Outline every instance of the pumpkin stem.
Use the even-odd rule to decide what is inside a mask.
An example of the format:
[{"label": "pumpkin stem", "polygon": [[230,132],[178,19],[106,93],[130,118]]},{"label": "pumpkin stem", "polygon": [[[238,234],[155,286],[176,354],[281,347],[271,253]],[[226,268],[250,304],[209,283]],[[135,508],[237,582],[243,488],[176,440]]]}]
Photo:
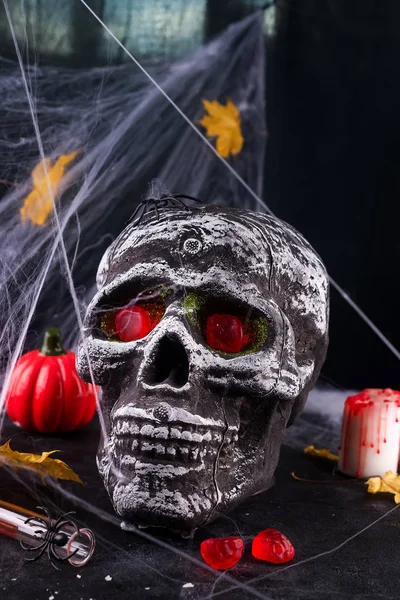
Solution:
[{"label": "pumpkin stem", "polygon": [[46,330],[42,346],[40,350],[40,354],[48,356],[55,356],[67,354],[63,348],[61,342],[61,334],[58,328],[51,327]]}]

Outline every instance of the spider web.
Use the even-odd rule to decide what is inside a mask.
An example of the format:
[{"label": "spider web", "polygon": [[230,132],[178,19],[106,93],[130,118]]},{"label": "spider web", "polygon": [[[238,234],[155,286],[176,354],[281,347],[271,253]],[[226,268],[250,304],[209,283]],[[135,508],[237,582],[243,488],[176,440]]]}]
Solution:
[{"label": "spider web", "polygon": [[[266,130],[264,112],[262,19],[258,14],[231,27],[217,39],[201,49],[192,57],[170,65],[143,66],[131,55],[134,65],[112,66],[78,71],[66,68],[43,67],[25,64],[8,10],[9,25],[13,36],[19,63],[2,59],[0,65],[1,110],[5,136],[2,142],[4,178],[19,183],[3,199],[0,206],[2,228],[0,278],[2,324],[0,342],[4,383],[1,399],[3,403],[9,374],[22,351],[36,346],[49,317],[55,325],[62,324],[65,332],[65,345],[73,348],[82,329],[82,316],[94,291],[94,269],[104,251],[142,197],[148,180],[156,176],[172,193],[184,192],[201,199],[223,202],[228,197],[232,206],[267,209],[262,199],[262,177]],[[53,198],[53,219],[43,230],[21,225],[18,211],[29,190],[31,170],[46,157],[55,158],[78,148],[83,148],[83,157],[69,169],[63,181],[61,200]],[[242,112],[246,150],[231,164],[217,155],[211,143],[199,134],[198,122],[202,115],[202,97],[210,99],[232,99]],[[338,418],[344,397],[322,403],[318,391],[318,401],[305,413],[311,417],[288,430],[287,445],[297,449],[316,434],[333,445],[338,441]],[[239,587],[251,597],[270,598],[256,588],[264,578],[242,581],[228,574],[221,575],[212,573],[216,580],[204,597],[215,597],[230,590],[218,591],[217,586],[222,580],[232,588]],[[121,521],[112,514],[105,513],[89,502],[54,484],[59,493],[102,520],[119,527]],[[202,569],[210,569],[192,555],[171,544],[144,532],[136,531],[138,535]],[[329,408],[325,428],[312,423],[313,407],[320,413],[321,405],[334,407],[335,418]],[[310,557],[310,561],[337,550],[386,516],[389,511],[336,547]],[[400,354],[375,327],[376,332],[398,358]],[[22,1],[20,25],[24,27],[25,5]],[[116,201],[119,205],[120,220],[113,218]],[[302,561],[285,568],[296,568],[307,561]],[[102,544],[111,543],[99,536]]]}]

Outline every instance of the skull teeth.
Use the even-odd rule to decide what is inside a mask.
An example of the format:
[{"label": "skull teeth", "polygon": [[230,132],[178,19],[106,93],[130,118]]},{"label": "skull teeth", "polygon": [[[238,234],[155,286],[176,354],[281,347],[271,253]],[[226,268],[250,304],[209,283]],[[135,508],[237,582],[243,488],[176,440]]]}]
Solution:
[{"label": "skull teeth", "polygon": [[120,435],[133,435],[138,434],[140,430],[139,426],[136,422],[132,421],[126,421],[118,420],[116,423],[115,429],[117,434]]},{"label": "skull teeth", "polygon": [[200,462],[207,456],[215,455],[217,448],[223,443],[220,453],[221,456],[230,456],[233,451],[231,441],[237,441],[237,433],[233,431],[224,432],[221,428],[212,428],[174,424],[155,427],[153,423],[143,421],[141,422],[130,420],[117,420],[114,424],[114,430],[113,443],[122,463],[126,463],[125,457],[131,462],[135,459],[131,456],[153,459],[166,460],[176,460],[182,462]]},{"label": "skull teeth", "polygon": [[190,431],[186,431],[186,430],[181,432],[181,439],[187,441],[192,441],[192,435]]},{"label": "skull teeth", "polygon": [[185,443],[194,444],[209,443],[220,444],[223,439],[230,441],[237,441],[237,433],[228,431],[224,433],[223,429],[209,429],[205,427],[173,424],[169,425],[155,427],[153,423],[147,422],[139,423],[136,421],[127,421],[117,420],[114,426],[114,431],[116,434],[117,438],[132,437],[151,440],[155,439],[162,440],[181,440]]},{"label": "skull teeth", "polygon": [[121,463],[133,462],[132,453],[136,457],[140,456],[143,457],[165,459],[176,459],[185,462],[197,462],[202,459],[207,455],[211,455],[215,453],[208,448],[194,448],[187,445],[178,444],[166,446],[162,444],[145,441],[140,442],[138,439],[131,440],[123,439],[117,439],[115,445],[118,453],[121,458]]},{"label": "skull teeth", "polygon": [[169,429],[169,433],[168,437],[172,439],[180,439],[181,437],[182,426],[179,430],[177,427],[172,427]]}]

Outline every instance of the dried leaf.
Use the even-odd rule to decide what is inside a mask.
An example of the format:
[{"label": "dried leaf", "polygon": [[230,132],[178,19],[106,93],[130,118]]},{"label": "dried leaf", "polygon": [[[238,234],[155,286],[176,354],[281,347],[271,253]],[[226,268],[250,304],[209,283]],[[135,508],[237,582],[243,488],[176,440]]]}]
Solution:
[{"label": "dried leaf", "polygon": [[231,155],[237,155],[242,149],[244,141],[241,131],[241,121],[240,112],[232,101],[229,99],[225,107],[216,100],[212,101],[202,100],[204,107],[208,114],[199,122],[206,130],[206,135],[210,137],[217,137],[216,147],[217,151],[222,157],[227,158]]},{"label": "dried leaf", "polygon": [[311,445],[309,446],[308,446],[304,449],[304,453],[309,455],[327,460],[333,462],[338,462],[338,456],[331,453],[329,450],[325,449],[316,449],[315,446]]},{"label": "dried leaf", "polygon": [[50,159],[46,158],[38,164],[32,172],[32,176],[34,188],[25,199],[23,205],[20,210],[21,219],[23,223],[29,219],[32,225],[44,225],[48,219],[53,207],[53,197],[56,198],[61,180],[65,172],[67,165],[74,160],[81,150],[79,149],[67,155],[61,155],[57,161],[52,165]]},{"label": "dried leaf", "polygon": [[394,500],[396,504],[400,504],[400,475],[397,474],[390,471],[385,473],[383,478],[379,477],[375,477],[371,478],[366,481],[366,485],[368,485],[368,492],[372,494],[385,492],[394,494]]},{"label": "dried leaf", "polygon": [[55,450],[48,452],[43,452],[41,455],[29,453],[22,453],[11,449],[10,440],[0,447],[0,467],[5,465],[15,470],[24,469],[28,469],[34,471],[41,479],[45,484],[45,478],[49,476],[55,479],[60,479],[74,481],[83,484],[79,477],[67,464],[60,460],[49,458],[49,456],[60,450]]}]

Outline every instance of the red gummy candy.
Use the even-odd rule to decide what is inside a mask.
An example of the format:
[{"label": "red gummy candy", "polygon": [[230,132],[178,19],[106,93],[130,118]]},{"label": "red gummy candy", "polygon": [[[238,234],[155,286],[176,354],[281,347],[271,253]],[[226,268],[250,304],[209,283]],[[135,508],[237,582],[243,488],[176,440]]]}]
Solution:
[{"label": "red gummy candy", "polygon": [[214,349],[224,352],[231,353],[236,353],[242,350],[245,340],[243,323],[237,316],[226,314],[214,314],[208,317],[206,325],[205,334],[207,344]]},{"label": "red gummy candy", "polygon": [[257,534],[252,543],[252,553],[255,558],[276,564],[282,564],[292,560],[295,554],[294,547],[287,537],[277,530],[272,528],[264,530]]},{"label": "red gummy candy", "polygon": [[143,338],[152,330],[151,320],[148,311],[139,306],[130,307],[124,308],[118,311],[115,317],[115,323],[116,331],[120,339],[125,342],[128,342]]},{"label": "red gummy candy", "polygon": [[215,569],[220,570],[228,569],[237,564],[243,554],[244,548],[244,540],[239,536],[232,536],[234,537],[214,538],[209,538],[200,543],[200,552],[202,557],[206,563]]}]

